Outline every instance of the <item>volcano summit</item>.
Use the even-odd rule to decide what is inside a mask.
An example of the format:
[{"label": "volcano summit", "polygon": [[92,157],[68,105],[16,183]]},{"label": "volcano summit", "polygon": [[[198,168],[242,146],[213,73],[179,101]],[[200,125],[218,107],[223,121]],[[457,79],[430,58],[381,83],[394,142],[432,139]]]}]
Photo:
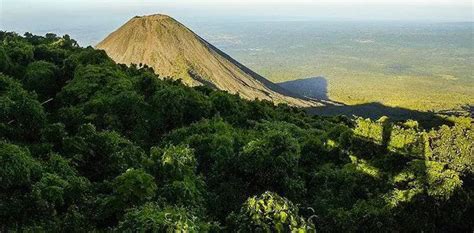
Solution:
[{"label": "volcano summit", "polygon": [[197,35],[185,26],[167,15],[156,14],[148,16],[136,16],[108,36],[95,47],[105,50],[108,55],[118,63],[129,64],[145,64],[152,68],[163,77],[169,77],[180,78],[186,84],[191,86],[206,85],[235,94],[238,93],[241,97],[252,100],[256,99],[273,101],[275,103],[287,103],[291,105],[306,107],[318,105],[318,103],[300,97],[284,89],[264,78],[238,62]]}]

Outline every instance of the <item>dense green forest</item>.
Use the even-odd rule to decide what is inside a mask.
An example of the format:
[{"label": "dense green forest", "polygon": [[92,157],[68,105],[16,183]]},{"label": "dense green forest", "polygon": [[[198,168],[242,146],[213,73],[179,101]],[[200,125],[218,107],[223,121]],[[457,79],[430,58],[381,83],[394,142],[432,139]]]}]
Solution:
[{"label": "dense green forest", "polygon": [[297,108],[260,101],[248,101],[232,95],[205,87],[189,87],[170,79],[160,79],[148,66],[138,65],[128,66],[115,64],[103,51],[81,47],[68,36],[59,37],[53,34],[37,36],[28,33],[23,36],[8,32],[0,32],[0,232],[84,232],[89,231],[146,232],[463,232],[473,232],[474,183],[473,174],[474,132],[471,118],[450,118],[452,125],[426,129],[417,121],[393,122],[384,117],[376,121],[360,118],[312,116]]}]

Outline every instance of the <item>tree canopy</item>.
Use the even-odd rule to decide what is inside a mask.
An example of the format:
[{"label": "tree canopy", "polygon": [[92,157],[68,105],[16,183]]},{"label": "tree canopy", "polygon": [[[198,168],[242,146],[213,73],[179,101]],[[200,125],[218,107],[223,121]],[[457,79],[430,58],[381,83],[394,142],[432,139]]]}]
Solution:
[{"label": "tree canopy", "polygon": [[474,226],[471,215],[474,207],[474,131],[472,119],[468,117],[450,118],[452,125],[423,129],[417,121],[393,122],[386,118],[375,120],[341,116],[329,117],[309,115],[304,110],[285,105],[276,106],[266,101],[251,101],[208,87],[188,87],[177,81],[160,77],[146,66],[115,64],[103,51],[80,47],[68,36],[59,37],[53,34],[38,36],[28,33],[22,36],[9,32],[0,32],[0,208],[0,232],[25,231],[82,232],[86,231],[151,232],[431,232],[473,232]]}]

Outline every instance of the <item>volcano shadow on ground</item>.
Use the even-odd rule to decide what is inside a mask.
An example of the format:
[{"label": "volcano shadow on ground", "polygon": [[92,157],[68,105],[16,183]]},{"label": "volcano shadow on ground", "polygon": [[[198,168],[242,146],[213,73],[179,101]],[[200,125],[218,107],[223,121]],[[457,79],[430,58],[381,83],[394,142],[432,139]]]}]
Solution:
[{"label": "volcano shadow on ground", "polygon": [[386,106],[378,102],[370,102],[372,103],[367,103],[355,105],[328,105],[321,107],[307,108],[307,112],[314,115],[333,116],[338,115],[353,116],[353,115],[366,118],[370,118],[374,120],[378,119],[383,116],[388,116],[393,121],[405,121],[409,119],[416,120],[425,128],[431,128],[443,125],[452,125],[452,122],[447,120],[433,112],[426,112],[413,110],[397,107]]},{"label": "volcano shadow on ground", "polygon": [[405,121],[409,119],[416,120],[425,128],[430,128],[439,126],[445,124],[450,125],[453,123],[432,112],[425,112],[396,107],[386,106],[378,102],[374,102],[355,105],[348,105],[330,100],[328,96],[328,81],[323,77],[310,77],[312,78],[301,79],[278,83],[280,86],[297,95],[303,96],[311,99],[315,99],[324,102],[325,106],[308,108],[306,109],[308,113],[316,115],[330,116],[343,115],[350,117],[354,115],[359,117],[370,118],[374,120],[378,119],[383,116],[388,116],[393,121]]},{"label": "volcano shadow on ground", "polygon": [[278,83],[278,85],[291,92],[297,95],[303,96],[308,98],[322,100],[329,100],[327,93],[328,92],[327,88],[328,84],[326,79],[323,77],[313,77],[309,78],[294,80]]}]

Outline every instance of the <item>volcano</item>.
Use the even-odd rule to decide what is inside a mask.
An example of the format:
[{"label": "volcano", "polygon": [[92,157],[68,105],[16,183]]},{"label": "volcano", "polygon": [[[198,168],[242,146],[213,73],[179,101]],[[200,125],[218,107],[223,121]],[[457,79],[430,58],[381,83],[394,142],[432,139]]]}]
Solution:
[{"label": "volcano", "polygon": [[136,16],[108,36],[95,47],[104,50],[115,62],[128,65],[133,64],[146,64],[162,77],[169,77],[182,80],[186,84],[192,86],[205,85],[234,94],[238,94],[242,97],[251,100],[258,99],[271,101],[275,103],[285,103],[295,106],[306,107],[320,105],[316,102],[299,96],[284,89],[252,71],[200,37],[181,23],[169,16],[160,14],[145,16]]}]

